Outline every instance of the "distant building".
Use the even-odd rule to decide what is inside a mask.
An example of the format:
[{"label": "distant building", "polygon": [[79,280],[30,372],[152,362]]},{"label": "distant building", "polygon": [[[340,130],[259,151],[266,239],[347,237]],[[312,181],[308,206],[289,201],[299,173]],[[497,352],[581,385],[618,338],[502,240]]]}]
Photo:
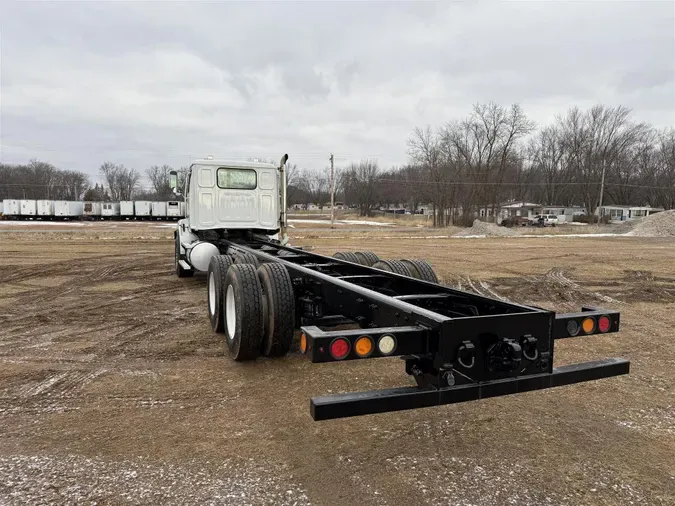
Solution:
[{"label": "distant building", "polygon": [[630,221],[637,218],[645,217],[664,210],[663,208],[654,208],[649,206],[605,205],[597,208],[595,214],[601,218],[608,216],[610,221]]},{"label": "distant building", "polygon": [[587,212],[586,208],[582,206],[565,206],[551,205],[549,206],[544,206],[538,214],[552,214],[557,216],[559,222],[573,222],[575,216],[585,216]]},{"label": "distant building", "polygon": [[497,222],[500,223],[503,219],[521,217],[531,219],[534,215],[538,213],[541,208],[541,204],[520,201],[516,202],[511,201],[500,205]]}]

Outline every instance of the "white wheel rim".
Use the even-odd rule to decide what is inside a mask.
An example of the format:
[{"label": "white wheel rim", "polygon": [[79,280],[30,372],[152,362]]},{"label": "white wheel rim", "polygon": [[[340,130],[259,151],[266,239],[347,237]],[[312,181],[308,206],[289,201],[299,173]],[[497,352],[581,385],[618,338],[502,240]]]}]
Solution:
[{"label": "white wheel rim", "polygon": [[215,315],[216,311],[216,290],[214,277],[213,273],[210,273],[209,278],[208,288],[209,300],[209,309],[211,315]]},{"label": "white wheel rim", "polygon": [[230,285],[227,290],[226,299],[226,318],[228,335],[230,339],[234,338],[236,330],[236,310],[235,305],[234,290],[232,285]]}]

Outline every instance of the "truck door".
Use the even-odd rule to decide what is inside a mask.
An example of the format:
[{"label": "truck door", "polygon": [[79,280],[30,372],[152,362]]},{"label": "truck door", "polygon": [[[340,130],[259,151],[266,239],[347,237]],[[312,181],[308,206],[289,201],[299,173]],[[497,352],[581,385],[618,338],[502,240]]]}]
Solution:
[{"label": "truck door", "polygon": [[276,229],[277,223],[279,204],[279,193],[277,190],[277,171],[270,169],[260,169],[260,179],[258,187],[259,195],[259,220],[261,228]]}]

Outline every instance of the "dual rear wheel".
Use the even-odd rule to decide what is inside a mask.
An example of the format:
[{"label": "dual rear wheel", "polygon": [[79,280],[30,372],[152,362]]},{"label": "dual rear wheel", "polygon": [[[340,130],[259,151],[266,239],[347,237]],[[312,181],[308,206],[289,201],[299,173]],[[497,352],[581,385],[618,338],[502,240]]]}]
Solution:
[{"label": "dual rear wheel", "polygon": [[261,355],[272,357],[285,355],[289,350],[293,338],[295,325],[295,300],[291,278],[287,270],[283,265],[274,263],[265,263],[258,266],[256,256],[247,253],[255,262],[245,262],[251,259],[243,256],[217,255],[211,259],[207,275],[209,316],[213,330],[225,334],[225,340],[234,359],[238,361],[251,360]]}]

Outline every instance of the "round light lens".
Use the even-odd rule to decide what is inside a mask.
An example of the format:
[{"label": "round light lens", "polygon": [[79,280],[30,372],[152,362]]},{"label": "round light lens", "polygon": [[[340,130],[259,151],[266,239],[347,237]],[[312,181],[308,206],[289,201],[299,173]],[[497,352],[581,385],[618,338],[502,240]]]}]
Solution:
[{"label": "round light lens", "polygon": [[384,335],[379,339],[378,344],[378,348],[380,353],[384,355],[388,355],[394,352],[396,345],[396,341],[393,335]]},{"label": "round light lens", "polygon": [[611,321],[609,317],[607,316],[603,316],[599,318],[598,323],[598,328],[602,333],[609,331],[611,326]]},{"label": "round light lens", "polygon": [[584,319],[582,323],[582,327],[585,333],[589,334],[593,332],[595,329],[595,321],[593,318],[589,317],[585,319]]},{"label": "round light lens", "polygon": [[355,341],[354,349],[357,355],[362,358],[368,357],[372,352],[374,347],[372,339],[368,336],[361,336]]},{"label": "round light lens", "polygon": [[336,338],[331,342],[329,350],[332,357],[336,360],[341,360],[347,357],[349,353],[350,349],[350,344],[348,340],[344,338]]},{"label": "round light lens", "polygon": [[305,334],[306,333],[302,333],[300,337],[300,350],[302,354],[306,353],[307,349],[307,338]]},{"label": "round light lens", "polygon": [[567,331],[569,336],[575,336],[579,333],[580,327],[577,321],[575,320],[569,320],[566,326]]}]

